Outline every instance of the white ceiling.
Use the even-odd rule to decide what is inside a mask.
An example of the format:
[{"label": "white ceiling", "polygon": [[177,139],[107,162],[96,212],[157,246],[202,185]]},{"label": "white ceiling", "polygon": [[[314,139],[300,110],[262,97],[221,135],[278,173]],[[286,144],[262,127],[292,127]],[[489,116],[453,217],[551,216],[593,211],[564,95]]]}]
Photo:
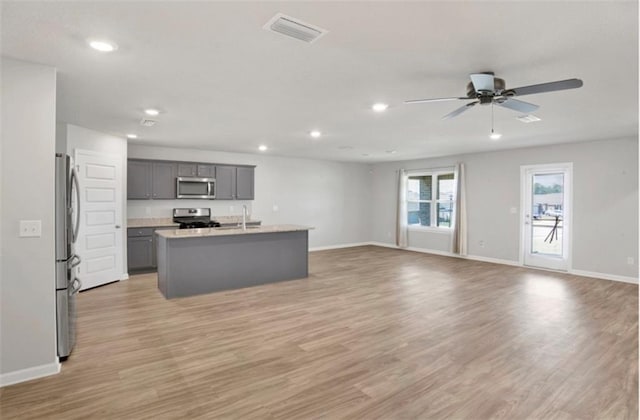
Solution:
[{"label": "white ceiling", "polygon": [[[114,134],[138,133],[142,144],[256,153],[258,144],[269,145],[269,154],[349,161],[384,161],[638,135],[638,2],[621,2],[264,2],[2,2],[2,55],[58,67],[58,120]],[[465,95],[470,72],[493,71],[513,87],[577,77],[585,82],[581,89],[527,96],[524,100],[538,104],[541,122],[525,124],[514,119],[519,113],[496,107],[495,128],[504,135],[500,141],[489,140],[491,107],[477,107],[450,121],[440,118],[460,105],[457,101],[403,106],[406,99]],[[312,45],[261,29],[278,11],[326,29],[330,32]],[[106,37],[120,45],[117,51],[106,55],[87,48],[88,37]],[[164,111],[155,127],[139,126],[143,108],[156,107]],[[391,104],[387,113],[375,114],[369,107],[378,100]],[[313,128],[325,133],[320,140],[312,140],[307,134]]]}]

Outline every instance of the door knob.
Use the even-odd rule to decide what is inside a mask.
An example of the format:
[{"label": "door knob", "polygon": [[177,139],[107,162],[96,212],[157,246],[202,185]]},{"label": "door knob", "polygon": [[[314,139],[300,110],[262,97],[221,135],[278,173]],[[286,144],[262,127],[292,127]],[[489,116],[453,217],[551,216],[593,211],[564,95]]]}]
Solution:
[{"label": "door knob", "polygon": [[115,225],[116,230],[117,229],[120,229],[122,227],[119,225]]}]

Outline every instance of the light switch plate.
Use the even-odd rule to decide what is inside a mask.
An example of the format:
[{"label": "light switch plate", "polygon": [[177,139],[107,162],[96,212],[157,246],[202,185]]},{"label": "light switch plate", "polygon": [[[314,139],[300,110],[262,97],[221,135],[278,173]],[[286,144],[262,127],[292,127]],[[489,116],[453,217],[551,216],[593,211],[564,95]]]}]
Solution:
[{"label": "light switch plate", "polygon": [[19,230],[20,228],[20,237],[41,237],[42,231],[41,220],[21,220]]}]

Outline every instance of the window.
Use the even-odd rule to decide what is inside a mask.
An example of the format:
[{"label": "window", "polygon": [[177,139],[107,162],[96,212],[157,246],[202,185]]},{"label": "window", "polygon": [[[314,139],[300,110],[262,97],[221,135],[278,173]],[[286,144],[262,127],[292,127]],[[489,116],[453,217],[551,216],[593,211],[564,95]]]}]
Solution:
[{"label": "window", "polygon": [[455,180],[453,172],[430,172],[416,173],[408,177],[407,190],[407,222],[409,226],[437,227],[442,228],[451,228],[455,209]]}]

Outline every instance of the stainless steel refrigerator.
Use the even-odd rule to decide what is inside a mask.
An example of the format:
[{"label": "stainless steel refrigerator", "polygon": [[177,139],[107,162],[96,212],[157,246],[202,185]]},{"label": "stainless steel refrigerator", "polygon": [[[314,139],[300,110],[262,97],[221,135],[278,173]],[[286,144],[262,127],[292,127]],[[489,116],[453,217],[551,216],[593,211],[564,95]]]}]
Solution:
[{"label": "stainless steel refrigerator", "polygon": [[74,245],[78,236],[80,216],[80,192],[77,174],[68,155],[62,154],[56,154],[55,197],[56,279],[56,296],[57,310],[56,314],[58,355],[61,360],[66,360],[73,348],[76,340],[76,296],[81,287],[80,279],[76,277],[77,267],[80,263],[80,257],[76,254]]}]

